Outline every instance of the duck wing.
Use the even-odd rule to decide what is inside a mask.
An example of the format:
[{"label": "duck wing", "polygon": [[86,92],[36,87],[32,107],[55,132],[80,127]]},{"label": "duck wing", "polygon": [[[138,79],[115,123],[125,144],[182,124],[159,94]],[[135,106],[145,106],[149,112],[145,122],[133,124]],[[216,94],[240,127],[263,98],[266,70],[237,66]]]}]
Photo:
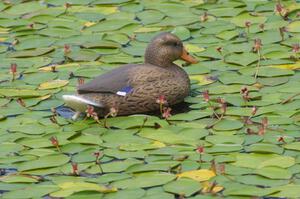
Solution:
[{"label": "duck wing", "polygon": [[96,77],[95,79],[85,84],[78,86],[77,90],[78,94],[95,93],[116,93],[121,90],[129,86],[130,86],[130,71],[134,70],[134,68],[139,65],[125,65],[125,66],[115,69],[112,70],[106,73]]}]

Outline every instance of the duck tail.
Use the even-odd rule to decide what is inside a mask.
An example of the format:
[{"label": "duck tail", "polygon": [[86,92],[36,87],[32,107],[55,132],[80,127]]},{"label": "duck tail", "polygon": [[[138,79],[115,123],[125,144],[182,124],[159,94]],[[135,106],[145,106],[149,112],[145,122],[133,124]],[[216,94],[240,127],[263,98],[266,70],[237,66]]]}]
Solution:
[{"label": "duck tail", "polygon": [[83,97],[84,96],[76,95],[63,95],[62,97],[66,105],[67,106],[79,112],[85,112],[86,108],[87,110],[87,105],[88,105],[101,108],[104,107],[103,104],[94,102],[94,101],[88,99]]}]

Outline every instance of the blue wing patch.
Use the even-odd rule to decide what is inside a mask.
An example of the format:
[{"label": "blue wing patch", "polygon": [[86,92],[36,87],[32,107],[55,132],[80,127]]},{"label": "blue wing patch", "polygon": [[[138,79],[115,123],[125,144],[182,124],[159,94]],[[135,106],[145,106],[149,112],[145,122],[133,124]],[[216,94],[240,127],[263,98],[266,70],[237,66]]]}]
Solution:
[{"label": "blue wing patch", "polygon": [[127,86],[121,89],[121,90],[116,93],[116,94],[121,96],[125,96],[130,93],[133,89],[133,87],[129,86]]}]

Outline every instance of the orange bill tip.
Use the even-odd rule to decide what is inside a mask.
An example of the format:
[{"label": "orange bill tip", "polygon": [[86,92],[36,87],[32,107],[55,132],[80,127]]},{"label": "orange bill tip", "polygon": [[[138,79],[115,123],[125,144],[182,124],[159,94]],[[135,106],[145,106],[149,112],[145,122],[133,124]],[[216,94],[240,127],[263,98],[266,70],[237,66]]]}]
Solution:
[{"label": "orange bill tip", "polygon": [[185,48],[183,48],[183,53],[182,51],[181,59],[189,63],[196,64],[194,63],[198,63],[198,60],[194,58],[194,57],[189,54]]}]

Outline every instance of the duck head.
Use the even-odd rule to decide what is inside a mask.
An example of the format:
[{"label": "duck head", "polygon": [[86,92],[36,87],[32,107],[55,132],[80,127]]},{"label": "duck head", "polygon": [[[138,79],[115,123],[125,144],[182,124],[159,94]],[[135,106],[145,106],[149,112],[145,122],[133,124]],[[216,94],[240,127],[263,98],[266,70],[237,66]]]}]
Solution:
[{"label": "duck head", "polygon": [[152,39],[150,43],[147,47],[145,53],[145,63],[154,64],[152,65],[160,66],[164,67],[172,65],[175,60],[181,59],[186,61],[190,63],[197,63],[198,61],[187,52],[184,47],[183,44],[179,38],[173,34],[165,32],[156,36]]}]

